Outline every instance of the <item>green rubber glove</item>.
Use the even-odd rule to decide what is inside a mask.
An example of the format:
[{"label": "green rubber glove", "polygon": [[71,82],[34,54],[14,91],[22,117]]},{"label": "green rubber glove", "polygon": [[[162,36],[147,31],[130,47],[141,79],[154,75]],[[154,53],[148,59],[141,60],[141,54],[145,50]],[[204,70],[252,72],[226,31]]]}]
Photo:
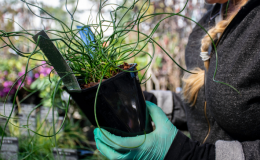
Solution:
[{"label": "green rubber glove", "polygon": [[132,147],[138,146],[140,147],[134,148],[127,148],[121,147],[115,144],[106,138],[101,132],[99,128],[96,128],[94,131],[96,145],[99,151],[105,156],[110,159],[116,159],[147,160],[163,160],[167,153],[178,131],[176,127],[170,122],[168,118],[162,110],[156,105],[150,102],[146,101],[146,104],[152,119],[155,124],[156,128],[152,133],[146,134],[146,139],[144,143],[140,146],[139,146],[145,139],[145,135],[138,136],[134,137],[124,137],[116,136],[107,131],[102,129],[106,136],[116,143],[123,146]]}]

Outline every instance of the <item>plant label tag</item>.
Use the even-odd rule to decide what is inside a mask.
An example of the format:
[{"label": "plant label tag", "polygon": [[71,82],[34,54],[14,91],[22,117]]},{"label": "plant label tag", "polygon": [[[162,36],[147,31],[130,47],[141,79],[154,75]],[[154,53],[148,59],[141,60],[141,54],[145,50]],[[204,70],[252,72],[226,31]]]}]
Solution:
[{"label": "plant label tag", "polygon": [[[29,113],[31,117],[32,116],[36,116],[36,110],[32,110],[35,109],[33,108],[37,106],[30,104],[21,104],[21,108],[19,112],[19,114],[25,115],[29,115]],[[32,111],[31,115],[30,113]]]},{"label": "plant label tag", "polygon": [[[53,119],[52,112],[52,108],[48,107],[46,107],[42,106],[40,110],[40,115],[41,123],[44,122],[44,119],[45,119],[45,122],[48,124],[46,125],[50,125],[52,126]],[[54,109],[54,119],[57,120],[58,114],[57,109]]]},{"label": "plant label tag", "polygon": [[53,149],[53,153],[54,159],[59,159],[57,158],[64,160],[78,160],[77,150],[71,149],[64,149],[58,148],[56,149],[57,148]]},{"label": "plant label tag", "polygon": [[4,136],[3,141],[0,153],[0,158],[4,160],[18,160],[18,138],[14,137],[5,137]]},{"label": "plant label tag", "polygon": [[[11,103],[7,103],[3,104],[5,103],[0,103],[0,113],[1,115],[5,115],[5,116],[9,117],[10,114],[12,110],[13,104]],[[12,116],[14,115],[14,111],[13,109]]]},{"label": "plant label tag", "polygon": [[29,116],[25,114],[21,115],[22,114],[18,115],[19,117],[19,121],[20,127],[23,127],[21,126],[28,127],[26,128],[20,128],[20,135],[27,136],[29,136],[29,132],[30,132],[30,136],[33,136],[34,134],[34,133],[27,129],[28,128],[30,129],[34,131],[36,131],[36,116],[31,116],[27,117]]},{"label": "plant label tag", "polygon": [[[13,112],[12,110],[13,105],[12,103],[8,103],[4,104],[5,103],[0,103],[0,114],[4,116],[0,116],[0,125],[3,129],[7,121],[7,118],[5,118],[10,116],[10,113],[12,118],[14,114],[14,109]],[[8,127],[10,126],[8,125],[7,124],[5,131],[5,133],[10,133],[10,131]],[[11,115],[11,110],[12,112],[12,114]],[[6,117],[4,117],[5,115]]]},{"label": "plant label tag", "polygon": [[[95,49],[95,48],[90,46],[92,42],[93,45],[95,42],[95,37],[93,33],[90,28],[91,27],[87,27],[89,26],[83,28],[82,26],[77,26],[77,29],[79,29],[79,33],[81,38],[85,44],[85,48],[88,50],[94,51]],[[93,59],[93,55],[91,54],[90,55]]]}]

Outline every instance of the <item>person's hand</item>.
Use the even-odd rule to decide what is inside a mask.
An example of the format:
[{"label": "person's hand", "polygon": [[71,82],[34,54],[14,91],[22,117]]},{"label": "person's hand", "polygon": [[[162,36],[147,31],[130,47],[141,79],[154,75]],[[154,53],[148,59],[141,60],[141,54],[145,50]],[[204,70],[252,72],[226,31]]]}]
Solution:
[{"label": "person's hand", "polygon": [[156,105],[146,100],[146,104],[152,119],[155,124],[156,128],[154,131],[146,135],[146,139],[144,143],[140,146],[139,146],[145,139],[145,135],[138,136],[134,137],[124,137],[116,136],[107,131],[103,129],[102,130],[108,138],[118,144],[123,146],[132,147],[138,146],[140,147],[134,148],[127,148],[121,147],[115,144],[109,140],[101,133],[100,129],[96,128],[94,131],[96,145],[99,151],[105,156],[110,159],[125,159],[138,160],[142,159],[149,160],[157,160],[164,159],[177,133],[177,129],[169,120],[163,111]]}]

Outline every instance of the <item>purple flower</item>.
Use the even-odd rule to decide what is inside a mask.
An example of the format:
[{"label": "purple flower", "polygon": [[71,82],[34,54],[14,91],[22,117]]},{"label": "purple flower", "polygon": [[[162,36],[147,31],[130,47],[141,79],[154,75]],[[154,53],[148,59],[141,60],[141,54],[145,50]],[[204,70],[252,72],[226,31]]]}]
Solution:
[{"label": "purple flower", "polygon": [[23,72],[19,72],[18,75],[19,77],[24,75],[26,73],[22,71]]},{"label": "purple flower", "polygon": [[43,73],[45,70],[42,65],[41,67],[40,65],[39,69],[39,73]]},{"label": "purple flower", "polygon": [[0,90],[0,97],[4,97],[5,96],[3,92]]},{"label": "purple flower", "polygon": [[26,82],[27,82],[28,85],[31,85],[32,81],[32,78],[30,77],[28,77]]},{"label": "purple flower", "polygon": [[11,81],[6,81],[3,83],[3,87],[6,88],[12,86],[13,82]]},{"label": "purple flower", "polygon": [[47,75],[48,74],[50,73],[52,69],[51,68],[47,68],[46,71]]},{"label": "purple flower", "polygon": [[17,90],[21,83],[22,83],[21,87],[20,88],[24,86],[24,82],[23,84],[21,81],[20,79],[17,84],[16,88]]},{"label": "purple flower", "polygon": [[14,94],[15,93],[15,89],[13,88],[10,92],[10,94]]},{"label": "purple flower", "polygon": [[35,73],[34,77],[37,78],[39,77],[39,73]]},{"label": "purple flower", "polygon": [[5,88],[8,87],[8,82],[6,80],[3,84],[4,89]]},{"label": "purple flower", "polygon": [[4,93],[8,93],[10,89],[11,88],[4,88],[3,91]]}]

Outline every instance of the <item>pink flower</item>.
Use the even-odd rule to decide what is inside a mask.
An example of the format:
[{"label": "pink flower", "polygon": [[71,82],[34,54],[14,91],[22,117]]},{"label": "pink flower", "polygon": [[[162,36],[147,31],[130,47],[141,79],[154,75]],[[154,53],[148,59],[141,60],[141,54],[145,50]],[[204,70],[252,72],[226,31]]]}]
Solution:
[{"label": "pink flower", "polygon": [[11,95],[15,93],[15,89],[13,88],[10,92]]},{"label": "pink flower", "polygon": [[46,70],[42,67],[44,66],[40,66],[39,68],[39,72],[42,73]]},{"label": "pink flower", "polygon": [[26,73],[23,71],[21,72],[19,72],[18,75],[19,77],[24,75]]},{"label": "pink flower", "polygon": [[4,88],[3,91],[4,93],[8,93],[10,89],[11,88]]},{"label": "pink flower", "polygon": [[[24,86],[24,83],[22,83],[22,85],[21,85],[21,81],[18,81],[17,86],[16,86],[16,89],[18,89],[19,85],[21,89]],[[21,85],[21,86],[20,85]]]},{"label": "pink flower", "polygon": [[11,87],[13,83],[12,81],[6,81],[3,83],[3,87],[6,88]]},{"label": "pink flower", "polygon": [[28,77],[26,82],[27,82],[28,85],[31,85],[32,81],[32,78],[30,77]]},{"label": "pink flower", "polygon": [[0,90],[0,97],[4,97],[5,95],[3,94],[5,93]]},{"label": "pink flower", "polygon": [[39,73],[35,73],[34,77],[37,78],[39,77]]},{"label": "pink flower", "polygon": [[51,68],[47,68],[46,71],[47,75],[48,74],[50,73],[52,69]]},{"label": "pink flower", "polygon": [[4,89],[5,88],[8,87],[8,82],[6,80],[3,84]]}]

